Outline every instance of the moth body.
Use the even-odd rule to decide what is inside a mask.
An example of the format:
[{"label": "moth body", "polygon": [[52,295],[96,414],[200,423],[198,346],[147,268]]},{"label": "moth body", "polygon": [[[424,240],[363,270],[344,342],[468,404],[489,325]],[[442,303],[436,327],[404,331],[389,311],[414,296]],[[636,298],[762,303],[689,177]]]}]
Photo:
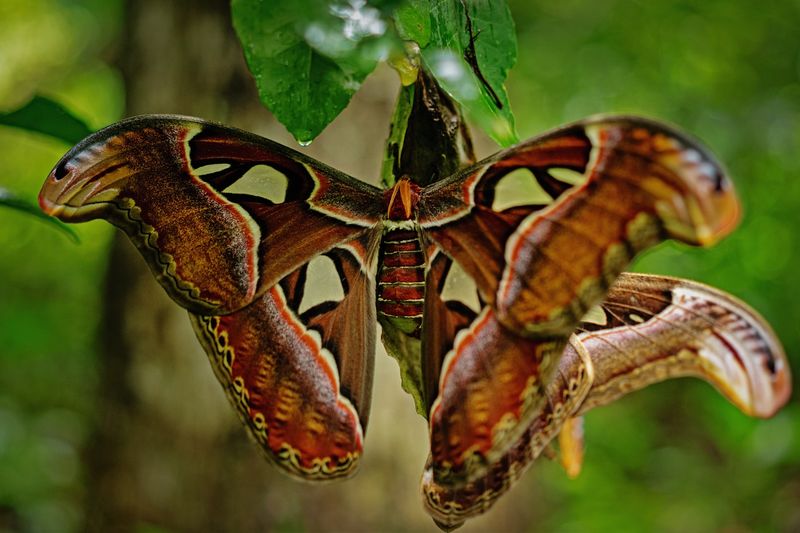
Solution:
[{"label": "moth body", "polygon": [[425,270],[426,260],[422,249],[418,232],[414,230],[394,229],[384,234],[381,249],[377,294],[377,309],[379,314],[388,319],[400,319],[399,323],[395,322],[402,330],[409,333],[418,332],[423,316],[425,292]]}]

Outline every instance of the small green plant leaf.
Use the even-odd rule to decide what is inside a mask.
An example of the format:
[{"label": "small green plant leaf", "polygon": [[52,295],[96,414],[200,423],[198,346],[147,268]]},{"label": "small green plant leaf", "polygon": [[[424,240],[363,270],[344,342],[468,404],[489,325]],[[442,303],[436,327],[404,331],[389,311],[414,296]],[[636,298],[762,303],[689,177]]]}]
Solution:
[{"label": "small green plant leaf", "polygon": [[85,122],[69,112],[64,106],[43,96],[36,96],[23,107],[7,113],[0,113],[0,125],[11,126],[47,135],[62,140],[67,144],[74,145],[93,132]]},{"label": "small green plant leaf", "polygon": [[394,186],[398,177],[396,174],[400,163],[400,156],[402,152],[403,144],[408,124],[408,119],[412,112],[415,88],[412,84],[408,86],[401,86],[391,123],[391,128],[386,143],[381,172],[381,182],[385,188],[389,189]]},{"label": "small green plant leaf", "polygon": [[387,12],[394,8],[393,2],[382,2],[377,8],[360,1],[330,3],[319,0],[304,0],[293,2],[279,2],[263,0],[232,0],[233,23],[243,47],[248,65],[255,78],[261,100],[301,143],[311,142],[346,106],[365,78],[387,54],[393,40],[387,33]]},{"label": "small green plant leaf", "polygon": [[431,29],[431,25],[430,4],[429,0],[409,0],[397,9],[394,15],[395,25],[399,35],[403,40],[414,41],[422,48],[426,47],[430,41]]},{"label": "small green plant leaf", "polygon": [[57,219],[46,214],[41,211],[38,205],[23,199],[5,189],[0,188],[0,207],[5,207],[17,210],[36,217],[58,228],[71,238],[72,242],[79,243],[79,238],[72,228],[63,223]]}]

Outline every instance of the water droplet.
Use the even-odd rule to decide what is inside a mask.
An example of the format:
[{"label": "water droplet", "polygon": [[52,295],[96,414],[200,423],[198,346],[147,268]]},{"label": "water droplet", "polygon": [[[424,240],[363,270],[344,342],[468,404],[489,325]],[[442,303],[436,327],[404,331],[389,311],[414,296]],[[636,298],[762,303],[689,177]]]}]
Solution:
[{"label": "water droplet", "polygon": [[301,146],[306,147],[312,144],[312,140],[298,140],[298,142],[300,145]]}]

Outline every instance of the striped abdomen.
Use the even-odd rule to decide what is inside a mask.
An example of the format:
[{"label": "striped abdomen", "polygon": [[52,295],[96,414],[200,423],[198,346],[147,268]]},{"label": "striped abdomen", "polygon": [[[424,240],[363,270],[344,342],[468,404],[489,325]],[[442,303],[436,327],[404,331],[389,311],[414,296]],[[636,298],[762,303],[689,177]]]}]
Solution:
[{"label": "striped abdomen", "polygon": [[378,312],[386,317],[413,320],[419,327],[422,319],[425,290],[425,257],[420,245],[419,235],[416,231],[395,229],[386,233],[382,241],[381,260],[377,291],[378,296],[377,307]]}]

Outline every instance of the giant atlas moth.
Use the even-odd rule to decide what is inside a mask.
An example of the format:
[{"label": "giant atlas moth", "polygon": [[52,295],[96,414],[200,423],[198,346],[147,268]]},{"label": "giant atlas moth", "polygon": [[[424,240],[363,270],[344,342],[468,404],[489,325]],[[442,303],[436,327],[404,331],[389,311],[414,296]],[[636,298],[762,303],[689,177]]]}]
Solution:
[{"label": "giant atlas moth", "polygon": [[[710,245],[733,230],[740,210],[729,180],[707,150],[681,132],[652,120],[623,116],[595,117],[548,132],[428,184],[424,176],[403,176],[388,191],[375,188],[279,144],[247,132],[182,116],[141,116],[107,127],[70,149],[49,175],[39,196],[42,210],[70,223],[104,218],[128,234],[167,293],[189,312],[191,322],[226,393],[270,462],[290,475],[308,480],[331,480],[353,475],[361,456],[369,413],[377,319],[393,352],[406,353],[404,385],[429,423],[430,453],[421,484],[426,508],[441,527],[450,528],[488,509],[557,435],[565,464],[574,472],[581,463],[580,414],[652,383],[676,376],[697,376],[714,384],[729,400],[750,415],[769,417],[787,401],[791,386],[786,356],[770,327],[742,302],[697,282],[623,272],[636,254],[669,237],[693,245]],[[308,287],[320,259],[335,268],[333,296],[310,305]]]}]

